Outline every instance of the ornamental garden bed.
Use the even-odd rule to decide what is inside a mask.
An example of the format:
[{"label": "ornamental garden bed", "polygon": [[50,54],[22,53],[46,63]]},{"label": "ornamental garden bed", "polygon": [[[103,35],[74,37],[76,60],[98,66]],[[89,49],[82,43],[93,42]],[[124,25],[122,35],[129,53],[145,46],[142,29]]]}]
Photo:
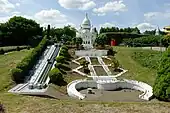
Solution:
[{"label": "ornamental garden bed", "polygon": [[92,65],[102,65],[97,61],[99,60],[95,57],[90,57]]},{"label": "ornamental garden bed", "polygon": [[94,66],[94,70],[95,70],[97,75],[100,76],[107,76],[107,74],[103,68],[102,66]]},{"label": "ornamental garden bed", "polygon": [[111,60],[110,60],[106,58],[102,58],[104,62],[106,65],[110,65],[111,64]]},{"label": "ornamental garden bed", "polygon": [[116,70],[112,67],[110,66],[108,66],[109,70],[111,71],[112,75],[116,75],[122,72],[124,70],[117,69],[119,70],[114,71]]}]

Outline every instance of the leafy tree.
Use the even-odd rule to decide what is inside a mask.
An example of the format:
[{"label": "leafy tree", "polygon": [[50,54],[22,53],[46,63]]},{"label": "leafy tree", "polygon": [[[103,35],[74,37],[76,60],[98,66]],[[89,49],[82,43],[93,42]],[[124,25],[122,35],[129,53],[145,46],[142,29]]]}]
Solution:
[{"label": "leafy tree", "polygon": [[97,45],[101,45],[103,47],[107,42],[107,38],[109,38],[105,35],[107,34],[101,34],[96,38],[95,43],[96,41]]},{"label": "leafy tree", "polygon": [[170,47],[170,35],[166,35],[162,38],[162,42],[165,47],[168,48],[169,45]]},{"label": "leafy tree", "polygon": [[[34,20],[24,18],[20,16],[15,16],[11,18],[10,19],[8,22],[0,24],[1,37],[0,44],[7,45],[25,45],[29,44],[30,45],[35,46],[41,41],[42,37],[35,38],[35,36],[42,36],[42,31],[43,29],[39,26],[41,25],[37,24]],[[34,41],[38,43],[33,43]]]}]

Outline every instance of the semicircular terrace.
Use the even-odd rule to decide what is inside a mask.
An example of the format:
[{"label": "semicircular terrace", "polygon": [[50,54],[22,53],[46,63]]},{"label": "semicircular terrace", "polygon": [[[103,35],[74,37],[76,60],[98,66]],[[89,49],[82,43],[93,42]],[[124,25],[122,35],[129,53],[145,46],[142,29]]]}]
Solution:
[{"label": "semicircular terrace", "polygon": [[139,98],[145,100],[150,100],[150,99],[153,95],[152,88],[151,86],[145,83],[136,81],[134,80],[129,80],[126,79],[122,80],[101,80],[97,81],[89,80],[78,80],[72,81],[69,85],[68,83],[67,89],[68,95],[72,97],[77,98],[82,100],[82,99],[86,98],[86,95],[79,92],[78,90],[90,88],[93,88],[105,90],[107,91],[108,90],[115,90],[120,88],[124,89],[128,89],[137,90],[143,92],[140,96],[139,94]]}]

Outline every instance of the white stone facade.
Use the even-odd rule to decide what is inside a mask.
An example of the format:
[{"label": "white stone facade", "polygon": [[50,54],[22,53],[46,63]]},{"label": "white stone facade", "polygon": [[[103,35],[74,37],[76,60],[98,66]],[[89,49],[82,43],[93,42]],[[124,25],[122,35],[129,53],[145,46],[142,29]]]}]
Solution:
[{"label": "white stone facade", "polygon": [[91,25],[91,23],[89,19],[87,13],[81,25],[79,30],[76,35],[76,37],[78,37],[82,38],[83,42],[82,44],[85,49],[92,49],[96,38],[98,33],[97,32],[94,27],[94,30]]}]

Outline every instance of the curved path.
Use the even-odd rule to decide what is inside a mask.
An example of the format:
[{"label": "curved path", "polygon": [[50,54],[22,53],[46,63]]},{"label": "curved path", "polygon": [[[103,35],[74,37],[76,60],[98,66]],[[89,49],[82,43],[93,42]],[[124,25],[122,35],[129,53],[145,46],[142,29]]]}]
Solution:
[{"label": "curved path", "polygon": [[90,80],[78,80],[72,81],[69,85],[68,83],[67,89],[68,95],[72,97],[77,98],[82,100],[82,99],[86,98],[86,95],[79,92],[76,90],[91,88],[93,88],[105,90],[107,91],[108,90],[115,90],[120,88],[127,89],[140,90],[138,91],[144,92],[138,97],[144,100],[150,100],[150,98],[151,98],[153,94],[152,91],[152,87],[149,85],[145,83],[136,81],[134,80],[127,80],[125,79],[121,81],[119,80],[100,80],[96,81]]}]

